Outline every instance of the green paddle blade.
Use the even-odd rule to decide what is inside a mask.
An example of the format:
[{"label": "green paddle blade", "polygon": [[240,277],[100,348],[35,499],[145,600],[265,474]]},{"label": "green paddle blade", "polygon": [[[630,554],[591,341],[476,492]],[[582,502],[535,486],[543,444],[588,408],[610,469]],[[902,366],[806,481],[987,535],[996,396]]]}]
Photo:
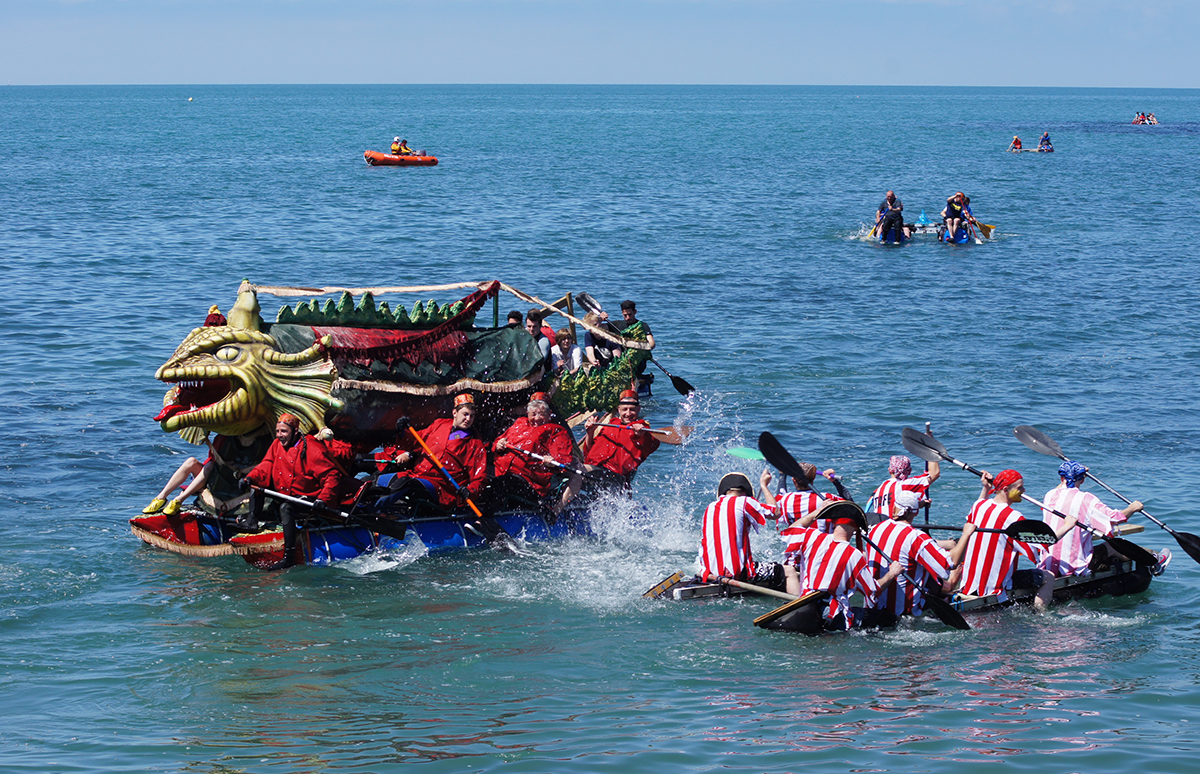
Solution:
[{"label": "green paddle blade", "polygon": [[748,447],[733,447],[726,449],[726,453],[739,458],[751,460],[765,460],[764,455],[756,449]]}]

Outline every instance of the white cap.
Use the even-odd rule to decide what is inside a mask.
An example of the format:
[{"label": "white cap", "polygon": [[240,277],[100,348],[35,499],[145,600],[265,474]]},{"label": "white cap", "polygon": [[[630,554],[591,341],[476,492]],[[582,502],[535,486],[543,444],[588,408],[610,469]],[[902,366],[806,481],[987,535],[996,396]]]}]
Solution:
[{"label": "white cap", "polygon": [[915,511],[919,509],[919,497],[916,492],[908,490],[902,490],[895,496],[895,506],[906,511]]}]

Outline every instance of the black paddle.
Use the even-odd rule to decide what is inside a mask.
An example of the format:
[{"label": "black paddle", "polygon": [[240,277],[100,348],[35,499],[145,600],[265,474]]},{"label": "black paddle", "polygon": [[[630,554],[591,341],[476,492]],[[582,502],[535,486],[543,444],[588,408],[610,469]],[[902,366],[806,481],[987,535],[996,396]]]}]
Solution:
[{"label": "black paddle", "polygon": [[[1030,449],[1043,454],[1057,457],[1065,461],[1069,459],[1062,451],[1060,445],[1032,426],[1024,425],[1014,428],[1014,436]],[[1139,512],[1173,536],[1187,554],[1200,564],[1200,538],[1193,534],[1176,531],[1144,510]],[[1126,503],[1131,504],[1130,500],[1088,472],[1087,476],[1099,485]]]},{"label": "black paddle", "polygon": [[277,491],[262,487],[253,487],[260,490],[267,496],[312,508],[315,514],[324,518],[341,517],[344,523],[352,522],[378,533],[400,540],[404,540],[408,524],[373,515],[342,512],[326,507],[322,509],[315,507],[314,501],[281,493]]},{"label": "black paddle", "polygon": [[[791,475],[801,483],[811,487],[811,482],[801,466],[771,433],[764,431],[759,437],[759,448],[767,462],[786,475]],[[868,530],[865,514],[860,506],[850,500],[843,500],[826,507],[822,513],[828,519],[853,518],[858,526],[864,541],[882,556],[888,556],[867,535]],[[944,624],[959,630],[967,630],[971,628],[959,612],[948,602],[932,594],[924,594],[924,598],[932,611]],[[902,573],[906,580],[915,586],[915,581],[906,573]],[[824,498],[818,491],[817,496]]]},{"label": "black paddle", "polygon": [[[679,394],[686,396],[696,391],[695,387],[685,380],[672,374],[654,358],[650,356],[649,360],[666,374]],[[588,293],[582,292],[575,295],[575,298],[586,311],[600,315],[603,311],[602,307],[598,301]],[[611,322],[603,321],[607,326],[617,334],[621,333]]]},{"label": "black paddle", "polygon": [[[922,459],[947,461],[981,478],[982,472],[965,463],[950,456],[942,444],[930,436],[926,436],[911,428],[905,427],[902,431],[902,442],[905,448]],[[1103,536],[1104,540],[1120,553],[1138,563],[1152,567],[1157,564],[1157,558],[1146,549],[1130,541],[1119,538]],[[1026,494],[1021,496],[1034,505],[1065,519],[1069,517]]]}]

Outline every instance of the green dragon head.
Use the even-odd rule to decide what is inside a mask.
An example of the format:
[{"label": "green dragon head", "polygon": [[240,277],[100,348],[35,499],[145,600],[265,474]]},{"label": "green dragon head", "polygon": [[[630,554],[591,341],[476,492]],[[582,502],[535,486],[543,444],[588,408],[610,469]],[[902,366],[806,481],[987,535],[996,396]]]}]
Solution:
[{"label": "green dragon head", "polygon": [[281,413],[292,413],[300,419],[302,432],[313,432],[325,426],[326,410],[343,408],[330,394],[337,373],[323,349],[329,343],[325,339],[299,353],[283,353],[272,336],[261,332],[254,291],[244,284],[227,326],[195,328],[156,373],[155,378],[173,385],[164,398],[164,408],[156,418],[165,432],[177,432],[192,443],[200,443],[208,431],[230,436],[248,433],[265,424],[272,427]]}]

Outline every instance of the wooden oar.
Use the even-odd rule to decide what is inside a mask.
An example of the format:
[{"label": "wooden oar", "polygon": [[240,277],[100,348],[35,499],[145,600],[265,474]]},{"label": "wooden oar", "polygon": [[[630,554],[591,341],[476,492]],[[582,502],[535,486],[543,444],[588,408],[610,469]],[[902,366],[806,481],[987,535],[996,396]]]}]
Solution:
[{"label": "wooden oar", "polygon": [[[905,427],[902,431],[902,442],[906,449],[923,459],[944,460],[982,478],[982,472],[966,463],[951,457],[940,442],[913,429]],[[1152,567],[1157,563],[1157,558],[1146,549],[1130,541],[1115,537],[1104,536],[1104,539],[1120,553],[1140,564],[1147,564]],[[1071,518],[1058,511],[1048,507],[1026,494],[1021,496],[1035,505],[1064,519]]]},{"label": "wooden oar", "polygon": [[990,239],[995,226],[987,224],[981,223],[977,223],[980,231],[984,237]]},{"label": "wooden oar", "polygon": [[[1059,444],[1032,426],[1025,425],[1014,428],[1014,434],[1023,444],[1037,452],[1056,457],[1065,461],[1069,459],[1063,452]],[[1193,534],[1177,531],[1142,509],[1141,514],[1172,535],[1183,550],[1195,561],[1200,563],[1200,538]],[[1086,475],[1102,487],[1126,503],[1131,504],[1130,500],[1094,476],[1089,471]]]},{"label": "wooden oar", "polygon": [[[682,444],[684,439],[690,435],[694,428],[690,426],[682,426],[678,428],[671,426],[656,429],[646,428],[642,428],[643,431],[658,436],[660,441],[672,445],[678,445]],[[611,427],[619,429],[626,426],[610,423],[594,423],[593,426],[602,427]]]},{"label": "wooden oar", "polygon": [[681,583],[685,580],[685,575],[681,572],[675,572],[645,592],[642,596],[644,598],[660,598],[667,594],[670,590]]},{"label": "wooden oar", "polygon": [[[768,432],[760,434],[760,448],[769,463],[784,473],[791,475],[803,484],[811,486],[811,482],[803,469],[775,437]],[[861,507],[851,501],[837,501],[825,509],[828,518],[854,518],[859,526],[860,533],[864,541],[881,555],[887,557],[886,553],[870,540],[865,517]],[[971,628],[959,612],[953,608],[951,604],[931,593],[922,595],[933,613],[945,624],[959,630],[967,630]],[[902,572],[903,577],[916,588],[916,583],[908,574]],[[834,508],[840,509],[836,514],[829,511]],[[817,491],[818,496],[823,499],[826,497]]]}]

